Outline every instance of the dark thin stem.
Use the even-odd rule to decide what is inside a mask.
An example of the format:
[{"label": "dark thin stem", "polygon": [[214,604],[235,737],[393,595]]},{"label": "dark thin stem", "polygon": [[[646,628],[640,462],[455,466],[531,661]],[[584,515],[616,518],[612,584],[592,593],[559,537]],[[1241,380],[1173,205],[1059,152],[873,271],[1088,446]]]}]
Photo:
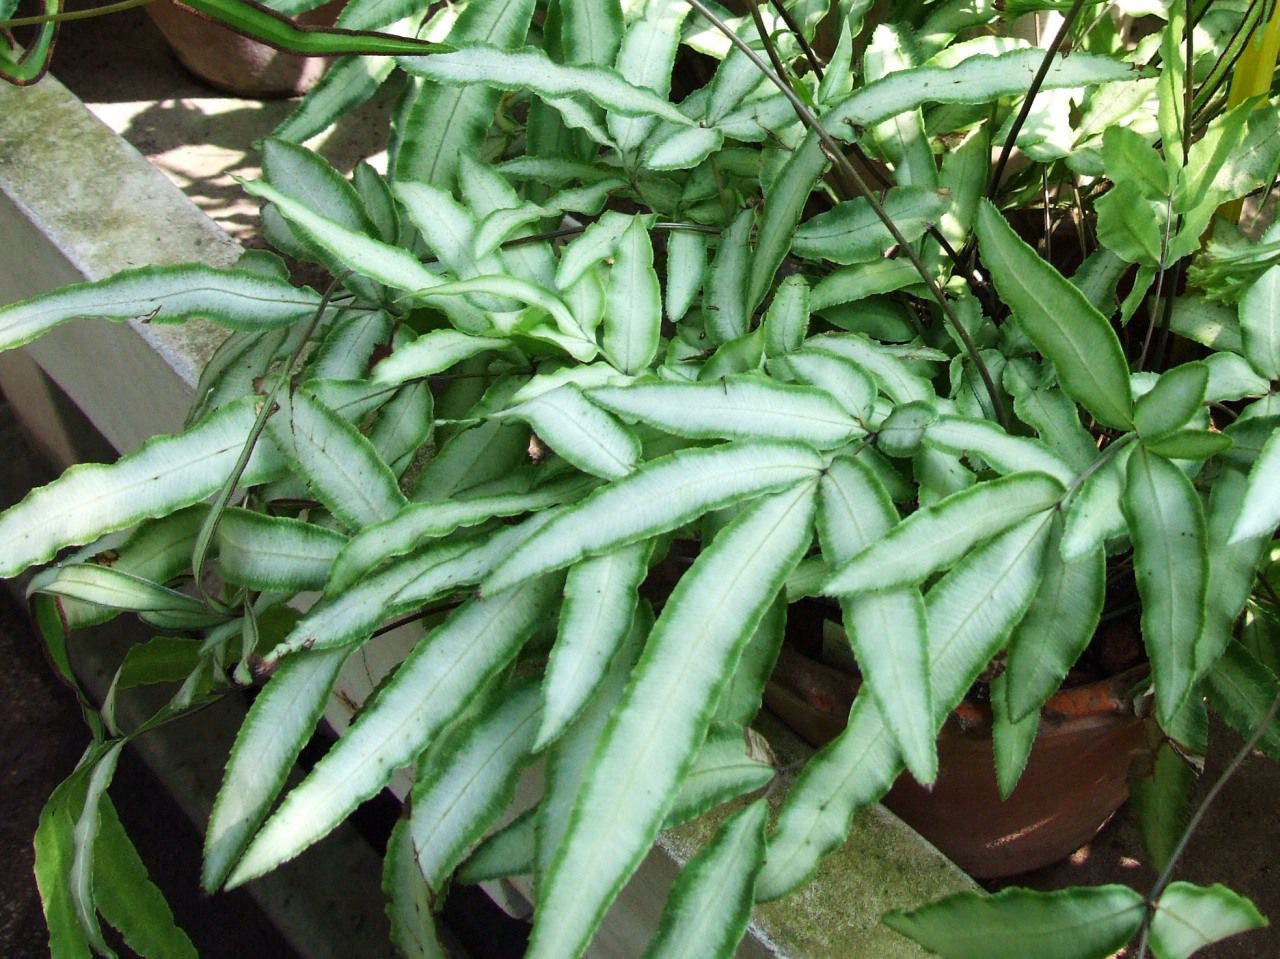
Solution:
[{"label": "dark thin stem", "polygon": [[1076,226],[1082,257],[1087,258],[1089,254],[1087,230],[1083,199],[1075,176],[1070,176],[1069,179],[1075,204],[1075,212],[1073,218]]},{"label": "dark thin stem", "polygon": [[1163,370],[1167,364],[1170,345],[1171,331],[1171,319],[1175,304],[1175,298],[1177,291],[1182,285],[1186,270],[1186,258],[1176,264],[1172,287],[1165,296],[1154,354],[1154,369]]},{"label": "dark thin stem", "polygon": [[[580,226],[568,227],[529,236],[516,238],[504,242],[500,245],[501,249],[581,235],[592,224],[585,224]],[[721,231],[709,225],[664,221],[653,223],[652,229],[667,232],[694,232],[715,235]],[[432,260],[424,262],[438,262]]]},{"label": "dark thin stem", "polygon": [[[794,90],[779,59],[776,48],[768,34],[755,1],[748,4],[757,32],[774,68],[777,77],[784,81],[794,95]],[[885,175],[855,141],[852,145],[852,150],[859,161],[865,166],[881,188],[886,189],[893,185],[891,180]],[[770,0],[771,4],[782,13],[784,21],[788,26],[803,43],[803,37],[789,11],[777,0]],[[811,59],[818,77],[822,76],[821,68],[816,65],[816,59]]]},{"label": "dark thin stem", "polygon": [[1081,39],[1086,38],[1098,24],[1111,15],[1111,11],[1110,4],[1103,4],[1099,13],[1088,24],[1079,35]]},{"label": "dark thin stem", "polygon": [[1249,228],[1251,233],[1257,230],[1260,221],[1266,208],[1266,198],[1270,196],[1280,182],[1280,172],[1277,172],[1272,178],[1265,189],[1258,194],[1260,198]]},{"label": "dark thin stem", "polygon": [[170,707],[166,706],[149,718],[136,728],[118,736],[126,742],[130,742],[152,731],[177,720],[188,718],[211,707],[232,693],[237,692],[239,688],[234,686],[205,694],[208,698],[202,699],[169,713]]},{"label": "dark thin stem", "polygon": [[988,199],[994,199],[1016,140],[1031,111],[1035,99],[1057,54],[1065,41],[1071,26],[1079,14],[1086,0],[1076,0],[1067,12],[1040,65],[1026,94],[1021,108],[1006,139],[988,185],[987,195]]},{"label": "dark thin stem", "polygon": [[690,6],[728,38],[730,42],[747,56],[765,76],[779,88],[803,123],[819,140],[826,155],[834,164],[842,179],[853,192],[864,197],[890,233],[894,241],[919,275],[959,338],[983,381],[1000,425],[1008,431],[1010,424],[1010,417],[1003,400],[973,338],[954,311],[926,265],[857,170],[844,154],[839,145],[784,80],[775,74],[759,55],[699,0],[687,0]]},{"label": "dark thin stem", "polygon": [[1184,32],[1185,52],[1185,63],[1183,81],[1183,106],[1184,112],[1182,138],[1182,152],[1184,159],[1188,153],[1192,137],[1193,80],[1194,48],[1193,38],[1194,34],[1194,0],[1186,0],[1186,24]]},{"label": "dark thin stem", "polygon": [[[749,4],[757,31],[774,67],[777,77],[784,81],[794,95],[794,89],[789,82],[776,52],[776,48],[769,37],[756,5]],[[959,255],[936,227],[932,224],[927,231],[931,237],[936,240],[977,296],[981,297],[979,286],[975,281],[971,271],[963,271]],[[855,141],[852,145],[852,152],[864,166],[882,189],[888,189],[893,185],[892,181],[886,176]],[[787,20],[788,26],[800,37],[797,27],[792,20]],[[857,192],[865,195],[868,191],[864,187]],[[773,0],[775,6],[783,9],[780,4]]]},{"label": "dark thin stem", "polygon": [[1101,614],[1099,621],[1100,623],[1112,621],[1123,617],[1127,617],[1131,614],[1140,611],[1143,603],[1139,600],[1117,609]]},{"label": "dark thin stem", "polygon": [[1208,404],[1209,408],[1220,416],[1233,422],[1238,418],[1238,413],[1223,402],[1212,402]]},{"label": "dark thin stem", "polygon": [[[1086,240],[1080,217],[1076,214],[1076,208],[1061,199],[1068,184],[1076,194],[1076,200],[1078,206],[1078,192],[1075,187],[1074,177],[1068,170],[1057,184],[1053,195],[1061,203],[1062,211],[1056,222],[1047,228],[1046,236],[1051,237],[1061,229],[1067,220],[1071,220],[1075,228],[1082,259],[1087,257]],[[1045,191],[1047,197],[1047,185]]]},{"label": "dark thin stem", "polygon": [[823,68],[819,59],[804,35],[799,25],[795,20],[792,14],[781,0],[770,0],[771,5],[784,22],[795,37],[816,77],[820,80],[824,77]]},{"label": "dark thin stem", "polygon": [[1277,695],[1256,728],[1215,782],[1194,814],[1183,832],[1164,869],[1148,894],[1137,959],[1146,959],[1151,921],[1158,901],[1172,879],[1174,868],[1211,805],[1229,780],[1240,768],[1265,734],[1280,710],[1280,695]]},{"label": "dark thin stem", "polygon": [[1280,609],[1280,596],[1271,582],[1262,572],[1259,572],[1256,577],[1263,590],[1270,598],[1273,604]]},{"label": "dark thin stem", "polygon": [[1123,449],[1136,440],[1136,433],[1127,433],[1103,449],[1097,459],[1078,475],[1068,487],[1060,501],[1065,504],[1069,498],[1076,494],[1089,478],[1101,469]]},{"label": "dark thin stem", "polygon": [[1193,110],[1198,112],[1203,110],[1207,102],[1214,96],[1221,84],[1230,74],[1248,42],[1259,19],[1254,18],[1254,13],[1259,13],[1263,0],[1253,0],[1223,50],[1222,54],[1211,70],[1200,90],[1193,99]]},{"label": "dark thin stem", "polygon": [[375,638],[386,634],[394,630],[421,620],[435,613],[455,608],[461,605],[464,600],[455,599],[438,603],[425,607],[414,613],[385,624],[374,631],[369,638]]},{"label": "dark thin stem", "polygon": [[1053,229],[1050,194],[1048,180],[1048,168],[1041,168],[1042,190],[1043,228],[1045,233],[1044,244],[1044,258],[1052,263],[1052,237]]},{"label": "dark thin stem", "polygon": [[755,0],[751,0],[747,4],[758,35],[768,55],[774,71],[778,77],[785,80],[786,76],[786,70],[780,59],[775,45],[772,41]]},{"label": "dark thin stem", "polygon": [[11,30],[23,27],[90,19],[121,12],[147,5],[153,0],[123,0],[119,2],[83,10],[31,16],[4,20],[0,20],[0,30]]},{"label": "dark thin stem", "polygon": [[[1164,287],[1167,270],[1163,265],[1174,221],[1170,216],[1172,209],[1172,194],[1169,194],[1166,205],[1166,224],[1162,239],[1160,259],[1161,265],[1157,274],[1153,298],[1153,306],[1150,312],[1151,316],[1136,366],[1137,371],[1145,369],[1154,334],[1157,328],[1163,326],[1167,321],[1162,312],[1157,314],[1156,307],[1160,302]],[[1180,214],[1177,218],[1178,229],[1181,228],[1182,218]]]}]

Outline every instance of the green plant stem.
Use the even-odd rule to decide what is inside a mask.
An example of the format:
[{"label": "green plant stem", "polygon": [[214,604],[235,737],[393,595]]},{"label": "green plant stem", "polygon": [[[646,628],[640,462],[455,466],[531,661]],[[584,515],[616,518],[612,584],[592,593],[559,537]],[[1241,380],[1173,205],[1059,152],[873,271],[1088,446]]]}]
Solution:
[{"label": "green plant stem", "polygon": [[1017,138],[1030,113],[1039,90],[1042,85],[1053,62],[1064,42],[1071,27],[1084,5],[1085,0],[1075,0],[1071,8],[1067,11],[1059,28],[1047,50],[1024,98],[1022,106],[1011,127],[1002,149],[988,185],[987,195],[988,199],[994,199]]},{"label": "green plant stem", "polygon": [[[1167,329],[1171,319],[1173,296],[1167,297],[1165,305],[1157,312],[1157,308],[1161,302],[1167,270],[1162,264],[1157,275],[1153,297],[1154,304],[1150,312],[1151,317],[1136,366],[1137,371],[1145,369],[1154,333],[1158,327],[1162,334],[1156,353],[1158,369],[1160,357],[1166,337],[1163,333]],[[1173,228],[1173,220],[1169,215],[1172,210],[1172,192],[1166,199],[1166,224],[1161,246],[1161,263],[1163,264]],[[1180,214],[1176,219],[1177,229],[1181,229],[1183,218]]]},{"label": "green plant stem", "polygon": [[203,570],[208,552],[222,515],[229,503],[241,476],[275,406],[275,399],[284,383],[289,379],[306,349],[312,333],[327,309],[339,286],[352,271],[347,271],[332,280],[310,320],[306,332],[301,338],[283,369],[264,398],[261,408],[229,477],[212,504],[197,537],[192,556],[192,570],[196,588],[202,600],[213,609],[228,613],[230,609],[205,591]]},{"label": "green plant stem", "polygon": [[1077,232],[1082,258],[1086,258],[1090,255],[1087,232],[1086,218],[1083,200],[1079,186],[1075,176],[1069,176],[1075,206],[1075,210],[1073,218]]},{"label": "green plant stem", "polygon": [[1175,302],[1174,292],[1182,287],[1187,268],[1187,259],[1183,258],[1175,266],[1175,276],[1171,289],[1163,301],[1157,339],[1154,352],[1153,365],[1155,369],[1160,370],[1164,369],[1168,360],[1172,332],[1171,323]]},{"label": "green plant stem", "polygon": [[123,12],[149,4],[154,0],[121,0],[121,2],[75,11],[61,11],[56,13],[0,20],[0,30],[5,31],[23,27],[83,20]]},{"label": "green plant stem", "polygon": [[1043,228],[1045,232],[1044,243],[1044,259],[1052,261],[1052,243],[1053,225],[1051,211],[1051,201],[1048,180],[1048,168],[1041,168]]},{"label": "green plant stem", "polygon": [[1059,503],[1064,503],[1081,488],[1088,479],[1117,455],[1119,451],[1132,444],[1137,438],[1137,433],[1127,433],[1110,444],[1100,452],[1099,458],[1082,471],[1068,487]]},{"label": "green plant stem", "polygon": [[699,0],[687,0],[691,8],[707,20],[754,63],[759,70],[783,93],[802,122],[819,140],[824,151],[855,194],[863,196],[890,233],[895,243],[919,275],[961,341],[971,361],[980,374],[999,423],[1006,430],[1010,429],[1011,419],[1006,406],[972,336],[957,316],[924,262],[889,215],[878,198],[843,152],[838,144],[813,113],[788,86],[750,46]]},{"label": "green plant stem", "polygon": [[1146,911],[1142,925],[1137,959],[1146,959],[1151,922],[1159,899],[1171,881],[1176,864],[1209,808],[1226,784],[1253,751],[1280,711],[1280,695],[1277,695],[1256,728],[1215,782],[1188,823],[1170,856],[1168,862],[1147,896]]}]

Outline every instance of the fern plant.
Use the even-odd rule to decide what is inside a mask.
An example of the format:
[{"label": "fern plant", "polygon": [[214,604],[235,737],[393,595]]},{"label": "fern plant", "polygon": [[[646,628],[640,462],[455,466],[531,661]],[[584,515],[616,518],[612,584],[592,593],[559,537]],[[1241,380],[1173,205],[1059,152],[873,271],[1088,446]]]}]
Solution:
[{"label": "fern plant", "polygon": [[[532,873],[538,898],[529,956],[577,957],[661,830],[730,801],[740,806],[677,881],[648,955],[732,955],[755,902],[795,890],[904,770],[926,785],[937,776],[936,731],[997,656],[1004,669],[991,686],[999,783],[1012,791],[1034,741],[1039,712],[1098,627],[1110,564],[1133,564],[1151,678],[1150,706],[1168,758],[1203,752],[1206,700],[1274,758],[1278,652],[1271,544],[1280,515],[1275,382],[1280,379],[1280,267],[1233,254],[1248,243],[1220,207],[1267,190],[1280,162],[1280,112],[1265,94],[1224,106],[1224,76],[1264,23],[1260,4],[1161,5],[1159,28],[1140,38],[1110,5],[1005,4],[1004,15],[1065,7],[1058,31],[1038,44],[1009,35],[995,3],[914,3],[874,21],[869,1],[775,3],[740,15],[703,1],[481,0],[437,12],[352,0],[338,26],[423,32],[432,42],[337,32],[308,34],[311,49],[350,53],[263,151],[264,179],[248,184],[273,245],[334,277],[324,291],[293,285],[280,258],[252,252],[234,268],[145,268],[0,308],[0,345],[11,349],[76,316],[169,323],[206,316],[232,331],[205,371],[187,427],[106,465],[77,466],[0,517],[0,576],[51,562],[30,585],[41,627],[66,675],[65,631],[130,610],[161,635],[129,653],[116,692],[185,656],[187,679],[156,722],[257,684],[207,831],[203,884],[210,892],[257,878],[327,834],[406,765],[416,770],[409,814],[393,833],[384,874],[397,946],[408,956],[441,955],[429,914],[452,881]],[[1135,936],[1166,958],[1265,922],[1247,900],[1224,888],[1172,883],[1169,870],[1149,898],[1123,887],[959,897],[887,917],[892,926],[945,956],[1104,957]],[[94,893],[107,865],[136,860],[104,792],[127,739],[110,712],[92,717],[95,745],[51,800],[40,825],[38,870],[56,955],[108,954],[98,921],[149,932],[157,956],[192,951],[156,895],[126,916]],[[771,820],[765,793],[776,771],[743,747],[794,603],[814,594],[837,599],[864,682],[844,733],[810,759]],[[338,742],[296,787],[284,784],[346,661],[389,624],[413,622],[422,638]],[[324,126],[396,68],[411,79],[394,118],[388,173],[363,165],[348,179],[292,140]],[[251,4],[201,0],[201,9],[288,46],[299,39]],[[540,803],[491,836],[525,767],[541,759],[546,779]],[[1159,778],[1156,808],[1184,805],[1187,776]],[[1177,838],[1151,829],[1152,845],[1174,866]],[[1193,257],[1207,291],[1182,287]]]}]

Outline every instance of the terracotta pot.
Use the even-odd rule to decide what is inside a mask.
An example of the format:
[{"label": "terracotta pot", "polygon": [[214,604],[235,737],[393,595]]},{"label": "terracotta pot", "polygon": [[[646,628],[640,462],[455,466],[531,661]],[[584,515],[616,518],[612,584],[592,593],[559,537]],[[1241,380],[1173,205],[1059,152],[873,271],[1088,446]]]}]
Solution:
[{"label": "terracotta pot", "polygon": [[[1145,665],[1106,680],[1058,692],[1044,706],[1036,742],[1021,780],[1009,799],[1001,802],[995,780],[990,708],[965,701],[951,716],[939,736],[939,777],[931,791],[919,786],[909,774],[903,774],[882,802],[968,873],[977,878],[995,878],[1032,870],[1064,858],[1089,841],[1128,797],[1128,773],[1133,758],[1145,748],[1144,720],[1135,715],[1132,693],[1147,669]],[[819,748],[841,732],[859,680],[784,648],[765,696],[766,705],[812,745]]]},{"label": "terracotta pot", "polygon": [[[237,95],[259,98],[289,97],[306,93],[321,77],[328,66],[329,58],[289,54],[238,34],[173,0],[159,0],[146,5],[145,9],[183,65],[194,74],[214,87]],[[299,25],[332,26],[344,4],[344,0],[335,1],[292,18]]]}]

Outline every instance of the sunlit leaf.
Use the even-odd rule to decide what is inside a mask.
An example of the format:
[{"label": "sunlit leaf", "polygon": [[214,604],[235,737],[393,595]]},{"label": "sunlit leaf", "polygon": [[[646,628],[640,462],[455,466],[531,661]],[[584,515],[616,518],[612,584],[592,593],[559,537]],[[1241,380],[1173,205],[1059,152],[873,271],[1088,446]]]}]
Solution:
[{"label": "sunlit leaf", "polygon": [[519,582],[531,576],[652,537],[687,523],[708,511],[814,478],[821,467],[820,457],[809,448],[798,444],[759,441],[683,451],[647,463],[631,474],[604,487],[556,518],[505,559],[482,586],[486,593]]},{"label": "sunlit leaf", "polygon": [[[908,587],[843,598],[844,624],[868,689],[917,781],[931,783],[937,774],[928,659],[928,638],[924,604],[919,589]],[[832,566],[840,565],[886,534],[897,523],[897,513],[884,490],[869,469],[857,459],[835,459],[820,482],[818,529],[824,559]]]},{"label": "sunlit leaf", "polygon": [[722,234],[707,277],[703,303],[703,312],[707,331],[713,343],[724,343],[746,333],[749,319],[748,286],[748,271],[751,266],[750,236],[755,217],[751,210],[742,210]]},{"label": "sunlit leaf", "polygon": [[1271,433],[1249,472],[1242,506],[1228,541],[1229,546],[1252,538],[1270,534],[1280,523],[1280,429]]},{"label": "sunlit leaf", "polygon": [[1069,561],[1064,559],[1057,541],[1061,525],[1055,524],[1055,537],[1046,556],[1042,583],[1027,613],[1015,628],[1010,640],[1006,662],[1007,711],[1011,720],[1018,721],[1039,710],[1041,705],[1058,687],[1094,635],[1102,609],[1106,568],[1104,551],[1100,546]]},{"label": "sunlit leaf", "polygon": [[1209,378],[1209,369],[1204,363],[1194,362],[1180,365],[1164,372],[1152,388],[1136,402],[1133,413],[1135,426],[1144,440],[1158,440],[1187,425],[1203,405]]},{"label": "sunlit leaf", "polygon": [[507,415],[526,420],[540,438],[556,452],[585,472],[606,478],[619,478],[633,471],[640,460],[641,446],[635,435],[612,415],[586,399],[575,386],[566,385],[538,396],[510,410]]},{"label": "sunlit leaf", "polygon": [[297,591],[322,588],[335,558],[346,541],[342,535],[330,529],[286,517],[275,517],[248,510],[233,508],[223,513],[216,535],[219,573],[226,581],[260,590]]},{"label": "sunlit leaf", "polygon": [[292,323],[314,314],[321,301],[314,291],[243,270],[217,269],[201,265],[150,267],[123,271],[103,280],[70,285],[49,293],[0,307],[0,351],[24,345],[64,322],[86,316],[120,321],[142,319],[155,323],[176,323],[199,316],[238,330],[265,330]]},{"label": "sunlit leaf", "polygon": [[[23,500],[0,516],[0,576],[12,576],[31,565],[46,561],[64,546],[91,541],[106,533],[128,527],[148,518],[164,515],[212,496],[227,480],[243,448],[256,417],[256,397],[248,397],[215,410],[182,434],[156,437],[111,465],[87,464],[72,467],[57,480],[28,494]],[[242,476],[242,483],[259,482],[280,472],[279,459],[258,449]]]},{"label": "sunlit leaf", "polygon": [[[1049,524],[1034,516],[975,549],[926,594],[934,728],[939,729],[1024,614],[1039,584]],[[904,764],[886,719],[869,695],[856,698],[845,730],[808,762],[790,791],[770,839],[769,853],[757,887],[757,899],[775,899],[787,893],[814,875],[824,855],[846,840],[855,811],[883,797],[901,772]]]},{"label": "sunlit leaf", "polygon": [[637,591],[648,570],[650,544],[642,542],[579,563],[571,567],[567,578],[557,640],[550,653],[544,683],[544,708],[535,748],[539,750],[555,739],[581,711],[599,686],[632,627],[636,615]]},{"label": "sunlit leaf", "polygon": [[616,387],[607,386],[589,390],[587,396],[594,402],[627,419],[634,419],[678,436],[694,438],[763,439],[802,441],[820,449],[843,445],[863,430],[828,393],[808,387],[787,385],[759,376],[737,375],[710,382],[647,381]]},{"label": "sunlit leaf", "polygon": [[526,810],[510,822],[485,838],[460,866],[456,874],[456,881],[467,885],[505,877],[530,874],[534,871],[536,851],[536,826],[537,806]]},{"label": "sunlit leaf", "polygon": [[374,700],[297,788],[292,790],[246,850],[227,881],[228,888],[237,886],[292,858],[336,827],[355,807],[384,786],[396,768],[416,758],[470,701],[474,691],[505,665],[546,616],[552,599],[559,594],[559,577],[536,579],[519,587],[469,602],[457,610],[408,656]]},{"label": "sunlit leaf", "polygon": [[[398,147],[393,153],[392,176],[397,179],[424,182],[443,189],[453,189],[463,156],[482,148],[487,131],[492,124],[500,93],[481,84],[417,83],[398,113]],[[490,2],[465,6],[445,37],[453,45],[485,44],[491,56],[502,56],[526,40],[535,6],[534,0],[494,0]],[[412,61],[400,61],[401,68],[412,71]],[[354,4],[346,12],[354,13]],[[435,61],[434,55],[423,60]]]},{"label": "sunlit leaf", "polygon": [[423,878],[414,855],[407,818],[402,818],[396,824],[388,841],[381,885],[388,900],[387,908],[391,939],[401,954],[409,959],[447,959],[448,954],[440,944],[432,913],[433,902],[430,890]]},{"label": "sunlit leaf", "polygon": [[546,99],[581,96],[624,116],[656,116],[677,124],[690,125],[691,121],[664,98],[626,81],[616,71],[594,66],[571,66],[554,63],[542,50],[530,47],[510,51],[475,45],[463,50],[421,58],[407,57],[401,59],[400,64],[407,72],[444,85],[467,87],[484,85],[501,90],[528,90]]},{"label": "sunlit leaf", "polygon": [[954,494],[934,505],[916,512],[836,569],[822,590],[829,595],[845,595],[921,582],[932,573],[956,562],[977,544],[1054,505],[1062,495],[1062,486],[1048,475],[1037,473],[1015,473]]},{"label": "sunlit leaf", "polygon": [[627,228],[618,238],[613,265],[609,272],[603,330],[602,345],[605,353],[619,370],[625,373],[637,373],[645,369],[653,360],[658,348],[662,314],[662,303],[657,274],[653,267],[653,252],[648,233],[641,221],[633,218]]},{"label": "sunlit leaf", "polygon": [[251,707],[238,732],[206,832],[201,884],[209,893],[219,888],[274,802],[304,745],[311,737],[337,678],[338,672],[350,651],[342,649],[304,653],[283,663]]},{"label": "sunlit leaf", "polygon": [[283,398],[282,409],[268,421],[268,431],[278,450],[306,480],[308,486],[321,502],[349,528],[356,529],[391,518],[407,503],[389,467],[380,460],[368,439],[323,404],[305,387]]},{"label": "sunlit leaf", "polygon": [[[797,255],[813,259],[823,259],[846,265],[872,260],[883,255],[896,242],[866,199],[858,198],[843,203],[803,223],[797,231],[792,249]],[[919,187],[899,187],[888,191],[883,202],[885,210],[908,241],[918,239],[948,208],[948,200],[936,192]]]}]

